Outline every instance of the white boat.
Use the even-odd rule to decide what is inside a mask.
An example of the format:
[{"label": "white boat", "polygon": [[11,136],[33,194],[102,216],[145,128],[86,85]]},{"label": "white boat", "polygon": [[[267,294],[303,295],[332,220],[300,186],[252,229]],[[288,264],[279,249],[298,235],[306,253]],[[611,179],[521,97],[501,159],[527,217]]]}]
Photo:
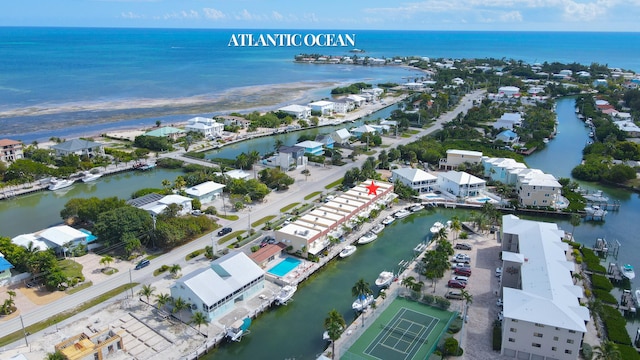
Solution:
[{"label": "white boat", "polygon": [[543,138],[543,143],[546,143],[544,144],[549,143],[549,139],[547,138]]},{"label": "white boat", "polygon": [[637,289],[635,292],[635,297],[636,305],[640,305],[640,289]]},{"label": "white boat", "polygon": [[344,258],[349,256],[353,254],[356,250],[357,249],[356,246],[351,245],[347,245],[339,254],[339,255],[340,258]]},{"label": "white boat", "polygon": [[370,231],[374,233],[375,234],[379,234],[383,229],[384,231],[385,226],[384,225],[380,223],[380,224],[375,225]]},{"label": "white boat", "polygon": [[82,178],[81,180],[86,183],[94,181],[98,179],[102,176],[102,173],[97,173],[85,172],[85,174]]},{"label": "white boat", "polygon": [[370,232],[367,232],[357,240],[357,243],[361,245],[364,244],[366,244],[372,242],[377,239],[377,235],[369,231]]},{"label": "white boat", "polygon": [[225,327],[225,335],[227,339],[237,342],[241,340],[242,336],[243,336],[249,333],[248,329],[251,324],[251,318],[247,317],[247,318],[239,320],[235,322],[229,327]]},{"label": "white boat", "polygon": [[382,271],[379,275],[377,279],[375,281],[375,285],[379,287],[385,287],[389,286],[392,282],[394,278],[394,273],[389,271]]},{"label": "white boat", "polygon": [[403,210],[400,210],[395,213],[394,214],[395,217],[399,219],[402,218],[409,216],[411,213],[411,212],[405,209],[401,209]]},{"label": "white boat", "polygon": [[75,180],[69,180],[52,178],[50,181],[50,184],[48,188],[50,190],[57,190],[68,187],[74,184]]},{"label": "white boat", "polygon": [[430,229],[431,234],[435,234],[439,232],[439,231],[445,227],[445,225],[438,221],[437,223],[436,221]]},{"label": "white boat", "polygon": [[624,264],[622,267],[622,275],[630,280],[634,279],[635,277],[634,267],[630,264]]},{"label": "white boat", "polygon": [[297,289],[297,286],[293,285],[285,285],[276,296],[275,298],[275,302],[279,305],[286,305],[288,301],[292,298]]},{"label": "white boat", "polygon": [[609,197],[604,196],[602,190],[599,190],[595,192],[595,193],[583,195],[586,200],[593,202],[603,202],[605,203],[609,201]]},{"label": "white boat", "polygon": [[424,209],[424,206],[421,204],[416,204],[412,206],[409,209],[410,212],[416,212]]},{"label": "white boat", "polygon": [[386,226],[389,225],[395,221],[395,217],[391,216],[388,216],[384,219],[383,219],[381,223]]},{"label": "white boat", "polygon": [[362,295],[352,303],[352,309],[359,312],[365,310],[374,300],[374,299],[373,295],[369,295],[365,296],[366,295]]}]

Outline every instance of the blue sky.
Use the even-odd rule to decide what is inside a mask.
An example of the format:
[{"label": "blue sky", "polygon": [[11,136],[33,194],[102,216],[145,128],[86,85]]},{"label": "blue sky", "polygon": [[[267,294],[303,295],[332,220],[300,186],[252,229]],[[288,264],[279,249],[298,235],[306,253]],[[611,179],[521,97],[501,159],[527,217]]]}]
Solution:
[{"label": "blue sky", "polygon": [[311,29],[456,30],[556,31],[640,31],[640,0],[436,0],[414,1],[374,0],[327,0],[321,1],[287,0],[128,0],[3,0],[0,6],[0,26],[70,26],[95,27],[219,28],[264,29]]}]

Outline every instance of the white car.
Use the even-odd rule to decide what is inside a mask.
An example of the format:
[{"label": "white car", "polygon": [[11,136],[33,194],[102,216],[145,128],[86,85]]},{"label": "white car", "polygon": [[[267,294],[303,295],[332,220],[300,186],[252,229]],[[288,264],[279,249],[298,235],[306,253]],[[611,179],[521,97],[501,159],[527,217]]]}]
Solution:
[{"label": "white car", "polygon": [[452,277],[452,280],[460,281],[466,283],[468,283],[469,277],[460,275],[456,275]]},{"label": "white car", "polygon": [[457,254],[452,260],[452,262],[469,263],[470,263],[471,259],[470,257],[464,254]]},{"label": "white car", "polygon": [[465,263],[456,263],[452,265],[452,269],[461,268],[470,268],[469,264]]},{"label": "white car", "polygon": [[503,301],[501,298],[497,300],[496,305],[499,307],[503,307]]},{"label": "white car", "polygon": [[500,277],[502,274],[502,267],[498,267],[497,269],[496,267],[495,273],[496,277]]},{"label": "white car", "polygon": [[503,311],[500,311],[498,315],[498,320],[502,322],[504,318]]}]

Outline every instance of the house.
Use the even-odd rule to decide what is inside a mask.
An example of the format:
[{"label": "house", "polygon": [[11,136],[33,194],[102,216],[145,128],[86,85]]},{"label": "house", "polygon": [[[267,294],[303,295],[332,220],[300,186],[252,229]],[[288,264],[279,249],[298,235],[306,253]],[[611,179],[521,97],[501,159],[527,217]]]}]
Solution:
[{"label": "house", "polygon": [[186,189],[185,192],[188,196],[194,199],[198,199],[202,204],[212,202],[216,199],[221,196],[225,185],[221,184],[211,181],[207,181],[191,187]]},{"label": "house", "polygon": [[126,204],[145,210],[153,217],[161,214],[171,204],[177,204],[180,208],[178,215],[186,215],[192,211],[192,200],[191,198],[175,194],[164,196],[156,193],[152,193],[134,199],[128,200]]},{"label": "house", "polygon": [[293,116],[294,118],[299,119],[306,119],[310,117],[311,115],[312,108],[308,106],[299,105],[293,104],[294,105],[290,105],[283,107],[282,107],[277,110],[288,114]]},{"label": "house", "polygon": [[480,195],[481,191],[484,191],[486,186],[486,181],[465,172],[460,172],[451,170],[443,173],[438,173],[437,178],[437,185],[440,191],[450,193],[456,196],[464,198],[468,197],[472,197]]},{"label": "house", "polygon": [[355,105],[353,101],[346,97],[345,97],[333,100],[334,108],[334,112],[340,114],[345,114],[355,109]]},{"label": "house", "polygon": [[224,175],[232,179],[236,179],[247,180],[251,179],[252,175],[249,173],[241,169],[236,169],[225,172]]},{"label": "house", "polygon": [[325,145],[323,143],[314,141],[307,140],[297,144],[295,146],[303,148],[305,152],[316,156],[321,155],[324,153],[323,145]]},{"label": "house", "polygon": [[393,169],[390,181],[394,183],[398,181],[403,184],[410,187],[419,193],[428,192],[432,192],[435,190],[437,183],[437,177],[420,169],[408,168]]},{"label": "house", "polygon": [[440,159],[439,164],[440,169],[450,170],[455,169],[461,164],[466,163],[477,164],[481,162],[482,158],[482,152],[464,150],[450,149],[446,151],[447,157],[446,159]]},{"label": "house", "polygon": [[560,198],[562,186],[553,175],[544,173],[538,170],[538,172],[519,173],[516,185],[519,203],[523,206],[551,207],[555,207],[557,202]]},{"label": "house", "polygon": [[1,284],[3,280],[9,279],[11,276],[11,269],[15,267],[8,261],[7,261],[2,253],[0,253],[0,282]]},{"label": "house", "polygon": [[264,269],[270,262],[274,260],[282,254],[286,248],[285,244],[279,243],[274,244],[269,244],[261,248],[255,252],[252,252],[249,256],[257,265]]},{"label": "house", "polygon": [[322,115],[330,115],[334,110],[334,103],[329,101],[317,101],[315,102],[309,103],[308,106],[310,106],[312,111],[320,113]]},{"label": "house", "polygon": [[362,137],[363,134],[374,134],[378,133],[378,130],[371,126],[366,124],[355,128],[351,129],[351,133],[356,137],[358,138]]},{"label": "house", "polygon": [[49,249],[53,249],[57,253],[61,254],[79,245],[87,245],[87,238],[91,235],[66,225],[59,225],[42,230],[34,233],[18,235],[11,240],[14,244],[22,246],[26,248],[32,247],[44,251]]},{"label": "house", "polygon": [[10,163],[15,161],[24,157],[23,152],[23,146],[22,142],[17,141],[9,139],[0,139],[0,160],[6,163]]},{"label": "house", "polygon": [[505,184],[515,184],[517,180],[517,176],[509,176],[517,169],[527,169],[526,165],[518,162],[510,158],[495,158],[483,157],[482,162],[484,169],[484,176],[489,178],[493,181],[499,181]]},{"label": "house", "polygon": [[499,140],[505,143],[506,144],[511,144],[516,143],[519,141],[519,137],[514,131],[510,130],[504,130],[497,135],[495,141]]},{"label": "house", "polygon": [[492,125],[496,129],[502,129],[500,128],[510,129],[510,130],[514,128],[514,126],[520,126],[522,123],[522,117],[520,113],[505,113]]},{"label": "house", "polygon": [[513,215],[505,215],[502,219],[502,272],[500,285],[503,307],[501,354],[512,358],[574,360],[580,357],[579,353],[590,316],[588,307],[581,306],[581,300],[584,296],[583,287],[574,284],[573,275],[576,271],[576,264],[566,259],[571,247],[562,241],[565,234],[556,224],[520,219]]},{"label": "house", "polygon": [[364,97],[368,97],[369,101],[375,101],[380,98],[383,94],[384,90],[378,87],[372,87],[374,88],[362,89],[360,94],[359,95]]},{"label": "house", "polygon": [[317,135],[315,139],[316,142],[319,142],[323,144],[324,148],[329,149],[333,149],[334,141],[334,139],[330,136],[332,135],[323,134],[325,135]]},{"label": "house", "polygon": [[144,135],[146,136],[159,137],[163,137],[168,139],[174,141],[186,134],[185,130],[167,126],[168,127],[163,127],[145,133]]},{"label": "house", "polygon": [[250,125],[251,121],[239,116],[227,115],[221,115],[215,117],[215,120],[221,122],[226,126],[238,126],[242,128],[246,128]]},{"label": "house", "polygon": [[296,146],[280,146],[277,154],[263,161],[263,164],[267,166],[279,167],[281,170],[286,171],[294,170],[298,168],[306,166],[307,162],[307,157],[304,156],[305,152],[304,148]]},{"label": "house", "polygon": [[463,85],[464,84],[464,80],[458,77],[457,77],[453,79],[452,78],[452,83],[457,86]]},{"label": "house", "polygon": [[331,133],[331,137],[333,138],[335,144],[341,145],[345,145],[349,144],[349,141],[352,136],[352,134],[345,128],[341,129],[339,129]]},{"label": "house", "polygon": [[592,86],[595,87],[601,86],[606,87],[608,87],[608,81],[605,79],[597,79],[593,81]]},{"label": "house", "polygon": [[188,124],[184,127],[187,132],[191,131],[196,132],[202,134],[205,138],[210,139],[221,137],[224,129],[224,125],[215,121],[216,120],[212,119],[201,117],[195,117],[188,120]]},{"label": "house", "polygon": [[621,130],[624,131],[627,137],[640,137],[640,127],[637,125],[631,120],[624,120],[620,121],[616,121],[612,122]]},{"label": "house", "polygon": [[355,106],[358,107],[364,105],[367,100],[365,97],[353,94],[349,95],[348,94],[347,98],[353,101]]},{"label": "house", "polygon": [[236,302],[249,299],[265,287],[265,271],[262,269],[243,252],[238,251],[229,253],[213,261],[209,267],[192,272],[177,280],[170,288],[170,292],[173,299],[181,298],[192,306],[189,306],[193,312],[201,312],[211,321],[233,311]]},{"label": "house", "polygon": [[123,335],[124,331],[119,334],[110,329],[107,329],[97,333],[89,335],[82,333],[71,337],[59,343],[54,346],[55,351],[61,353],[64,358],[70,360],[92,359],[99,360],[107,359],[110,355],[115,354],[124,349]]},{"label": "house", "polygon": [[88,140],[74,139],[62,143],[53,145],[50,148],[55,151],[55,157],[61,157],[71,155],[85,156],[91,158],[98,156],[104,156],[104,145],[100,143]]},{"label": "house", "polygon": [[498,89],[498,92],[499,96],[511,97],[515,97],[520,95],[520,90],[518,87],[512,86],[503,86]]}]

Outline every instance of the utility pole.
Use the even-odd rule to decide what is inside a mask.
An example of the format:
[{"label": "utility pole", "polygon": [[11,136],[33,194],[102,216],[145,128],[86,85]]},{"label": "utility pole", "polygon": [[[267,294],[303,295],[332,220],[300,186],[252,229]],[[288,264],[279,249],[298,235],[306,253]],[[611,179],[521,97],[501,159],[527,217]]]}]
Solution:
[{"label": "utility pole", "polygon": [[130,268],[129,270],[129,277],[130,283],[131,295],[132,299],[134,295],[133,290],[132,276],[132,272]]},{"label": "utility pole", "polygon": [[28,338],[27,340],[27,335],[24,324],[22,315],[20,315],[20,319],[23,332],[25,341],[27,347],[29,347]]}]

